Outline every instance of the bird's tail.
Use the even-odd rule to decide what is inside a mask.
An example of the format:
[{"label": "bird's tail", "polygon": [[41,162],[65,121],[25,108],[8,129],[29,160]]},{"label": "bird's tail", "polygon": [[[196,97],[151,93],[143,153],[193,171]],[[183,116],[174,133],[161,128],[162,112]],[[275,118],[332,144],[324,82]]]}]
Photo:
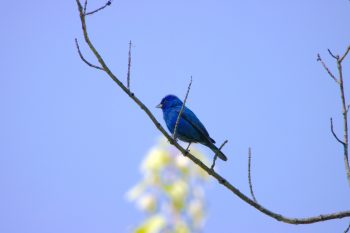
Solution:
[{"label": "bird's tail", "polygon": [[208,145],[207,145],[214,153],[218,155],[218,157],[224,161],[227,161],[227,157],[222,153],[224,152],[222,152],[212,143],[208,143]]}]

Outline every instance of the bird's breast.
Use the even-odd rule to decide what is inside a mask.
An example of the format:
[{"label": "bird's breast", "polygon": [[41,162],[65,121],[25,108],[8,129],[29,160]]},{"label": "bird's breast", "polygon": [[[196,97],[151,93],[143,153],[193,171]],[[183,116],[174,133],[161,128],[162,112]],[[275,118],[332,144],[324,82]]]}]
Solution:
[{"label": "bird's breast", "polygon": [[163,117],[170,132],[173,133],[177,119],[178,115],[176,111],[173,111],[170,109],[166,110],[164,110],[163,113]]}]

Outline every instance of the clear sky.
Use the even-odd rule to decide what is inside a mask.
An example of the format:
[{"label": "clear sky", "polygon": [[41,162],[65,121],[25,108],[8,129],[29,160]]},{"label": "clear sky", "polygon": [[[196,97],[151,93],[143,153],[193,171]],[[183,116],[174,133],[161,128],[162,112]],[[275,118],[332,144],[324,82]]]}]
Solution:
[{"label": "clear sky", "polygon": [[[216,141],[230,140],[224,150],[230,161],[217,163],[219,171],[242,191],[248,194],[247,171],[247,150],[250,145],[253,151],[252,172],[255,193],[259,202],[270,209],[290,217],[304,217],[350,209],[350,190],[346,180],[341,147],[331,135],[329,118],[334,116],[335,130],[341,134],[342,130],[340,98],[338,88],[315,59],[319,52],[335,73],[336,68],[326,49],[341,54],[350,43],[350,2],[346,0],[244,1],[185,0],[173,1],[150,0],[146,1],[114,0],[112,6],[87,19],[91,39],[119,79],[126,80],[128,41],[134,42],[131,88],[163,124],[161,112],[153,107],[167,94],[172,93],[184,97],[191,74],[194,80],[187,104],[200,118]],[[96,61],[82,43],[82,33],[75,1],[3,1],[0,17],[1,36],[0,103],[0,233],[129,232],[143,217],[134,206],[125,199],[125,192],[140,179],[139,165],[149,148],[156,143],[160,133],[142,111],[103,73],[86,66],[79,58],[74,45],[75,36],[80,40],[82,49],[90,61]],[[205,232],[343,232],[350,219],[336,220],[306,226],[281,223],[262,214],[213,181],[207,188],[209,211]],[[346,92],[350,98],[350,56],[344,64]],[[89,9],[99,7],[104,1],[90,0]],[[203,147],[198,147],[206,153],[211,153]]]}]

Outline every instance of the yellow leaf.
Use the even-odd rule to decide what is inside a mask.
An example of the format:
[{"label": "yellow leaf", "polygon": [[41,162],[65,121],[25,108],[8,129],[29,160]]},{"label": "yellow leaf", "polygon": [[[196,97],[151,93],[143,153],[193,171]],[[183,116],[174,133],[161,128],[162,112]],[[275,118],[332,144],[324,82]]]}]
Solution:
[{"label": "yellow leaf", "polygon": [[156,215],[148,219],[140,226],[133,232],[137,233],[156,233],[160,232],[165,225],[165,218],[160,215]]},{"label": "yellow leaf", "polygon": [[169,163],[170,159],[170,154],[167,150],[157,147],[155,147],[151,149],[147,155],[144,161],[142,162],[141,169],[144,172],[157,172],[162,168]]}]

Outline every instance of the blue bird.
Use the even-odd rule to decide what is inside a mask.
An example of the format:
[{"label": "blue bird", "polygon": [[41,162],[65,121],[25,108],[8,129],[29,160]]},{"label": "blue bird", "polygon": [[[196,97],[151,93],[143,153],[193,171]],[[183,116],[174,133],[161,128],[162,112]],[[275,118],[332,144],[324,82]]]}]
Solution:
[{"label": "blue bird", "polygon": [[[175,137],[185,142],[189,143],[187,150],[192,143],[200,143],[208,147],[215,153],[217,153],[219,158],[227,162],[227,157],[214,145],[215,141],[210,137],[206,129],[197,117],[190,109],[185,106],[180,118],[176,131]],[[166,95],[162,100],[160,104],[155,107],[161,108],[163,112],[163,117],[167,126],[168,130],[173,134],[177,119],[183,104],[183,103],[179,98],[174,95]]]}]

